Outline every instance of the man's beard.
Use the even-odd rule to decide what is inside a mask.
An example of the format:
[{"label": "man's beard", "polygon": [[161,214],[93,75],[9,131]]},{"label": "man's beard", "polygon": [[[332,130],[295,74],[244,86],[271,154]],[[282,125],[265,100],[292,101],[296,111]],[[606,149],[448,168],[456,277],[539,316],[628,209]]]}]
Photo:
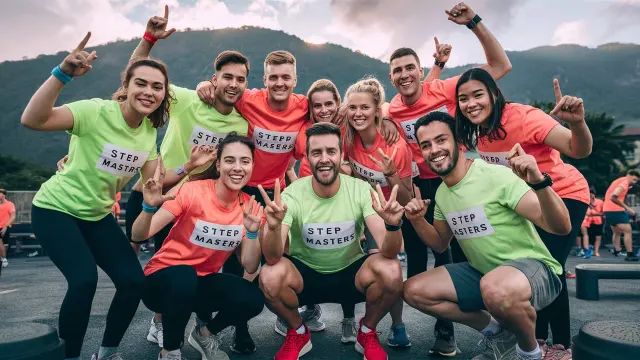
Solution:
[{"label": "man's beard", "polygon": [[338,172],[335,164],[331,163],[331,165],[330,165],[333,169],[333,174],[328,180],[324,180],[320,178],[318,174],[319,170],[317,168],[320,166],[329,166],[324,164],[322,165],[316,165],[313,169],[312,174],[315,180],[319,183],[324,186],[328,186],[334,183],[337,178],[339,174],[339,170]]},{"label": "man's beard", "polygon": [[446,176],[450,174],[452,172],[456,165],[459,159],[459,151],[458,147],[455,147],[453,152],[453,156],[451,158],[452,160],[449,166],[441,170],[438,170],[431,166],[431,161],[427,162],[429,166],[430,169],[435,173],[440,176]]}]

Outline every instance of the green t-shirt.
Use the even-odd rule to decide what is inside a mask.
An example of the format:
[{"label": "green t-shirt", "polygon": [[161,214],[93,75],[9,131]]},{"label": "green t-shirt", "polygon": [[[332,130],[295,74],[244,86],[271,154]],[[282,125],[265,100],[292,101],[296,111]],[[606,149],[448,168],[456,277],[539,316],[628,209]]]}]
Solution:
[{"label": "green t-shirt", "polygon": [[517,213],[515,209],[522,197],[531,189],[506,166],[489,164],[482,160],[476,158],[463,179],[451,188],[443,182],[437,190],[435,197],[436,202],[434,218],[440,220],[446,220],[471,266],[480,272],[485,274],[509,260],[522,259],[536,259],[546,264],[559,276],[563,271],[559,263],[553,259],[531,222]]},{"label": "green t-shirt", "polygon": [[[177,101],[170,105],[170,118],[167,131],[161,144],[160,151],[166,169],[172,169],[180,166],[189,160],[191,150],[194,145],[216,145],[229,133],[234,131],[241,135],[247,136],[248,130],[248,123],[235,109],[228,115],[220,114],[216,109],[201,101],[195,91],[171,85],[170,89]],[[209,166],[204,165],[201,169],[197,169],[192,173],[197,173]]]},{"label": "green t-shirt", "polygon": [[156,140],[156,130],[146,118],[138,128],[130,128],[125,122],[118,102],[111,100],[92,99],[79,101],[64,105],[72,112],[74,120],[69,149],[69,158],[62,171],[57,173],[42,185],[32,203],[38,207],[60,211],[83,220],[96,221],[110,213],[116,194],[143,166],[145,162],[157,159]]},{"label": "green t-shirt", "polygon": [[282,200],[288,207],[283,223],[290,226],[289,239],[290,243],[289,254],[320,273],[334,273],[345,268],[362,257],[364,253],[360,245],[360,239],[364,231],[366,217],[376,214],[372,206],[369,184],[361,180],[340,174],[340,187],[337,193],[331,198],[321,198],[317,196],[312,187],[312,176],[299,179],[286,188],[282,195]]}]

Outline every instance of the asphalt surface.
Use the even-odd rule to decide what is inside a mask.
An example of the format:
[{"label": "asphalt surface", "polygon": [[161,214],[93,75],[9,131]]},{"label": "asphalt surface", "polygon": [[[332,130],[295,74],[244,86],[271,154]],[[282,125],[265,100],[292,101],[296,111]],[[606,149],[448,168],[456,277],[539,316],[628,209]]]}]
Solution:
[{"label": "asphalt surface", "polygon": [[[1,323],[14,322],[35,322],[57,326],[59,308],[66,290],[66,283],[61,274],[47,257],[9,258],[10,263],[8,268],[3,269],[0,279],[0,319]],[[600,301],[583,301],[575,298],[575,279],[569,279],[569,290],[571,306],[571,321],[572,335],[576,334],[581,326],[588,322],[605,319],[615,320],[640,321],[640,281],[630,280],[600,280]],[[340,340],[340,323],[342,315],[339,305],[323,304],[323,318],[327,325],[326,331],[312,334],[313,350],[302,359],[363,359],[352,345],[341,345]],[[433,328],[435,321],[432,317],[422,314],[405,304],[403,318],[414,346],[405,350],[395,350],[387,348],[389,359],[413,359],[428,358],[427,352],[434,342]],[[109,278],[100,270],[99,282],[81,358],[88,360],[100,345],[107,312],[115,290]],[[159,348],[146,340],[152,314],[141,302],[136,315],[121,344],[120,349],[124,359],[157,359]],[[262,314],[250,321],[250,331],[258,349],[253,355],[238,355],[228,352],[231,359],[272,359],[282,343],[284,338],[273,331],[275,315],[265,308]],[[482,337],[479,333],[463,325],[456,325],[456,337],[461,353],[455,359],[470,359],[482,350],[477,346]],[[622,258],[615,258],[603,249],[601,257],[588,260],[570,256],[567,267],[571,270],[579,263],[625,263]],[[382,343],[389,333],[390,319],[388,315],[378,327]],[[185,359],[200,359],[199,354],[188,345],[186,338],[182,353]],[[228,350],[232,335],[229,330],[225,330],[224,349]],[[365,307],[361,304],[356,307],[356,318],[362,317]],[[143,254],[142,265],[150,257]],[[191,322],[184,333],[191,330]],[[429,268],[434,266],[431,260]]]}]

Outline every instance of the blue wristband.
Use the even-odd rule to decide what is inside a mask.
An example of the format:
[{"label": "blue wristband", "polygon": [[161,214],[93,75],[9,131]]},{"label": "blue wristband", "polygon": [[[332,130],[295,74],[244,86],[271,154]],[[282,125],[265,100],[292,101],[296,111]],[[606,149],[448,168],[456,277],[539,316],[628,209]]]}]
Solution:
[{"label": "blue wristband", "polygon": [[60,66],[57,66],[52,70],[51,75],[55,77],[59,80],[64,84],[66,84],[73,80],[73,78],[61,70]]},{"label": "blue wristband", "polygon": [[145,203],[143,199],[142,206],[142,210],[145,212],[149,213],[153,213],[157,212],[158,208],[156,207],[151,206]]},{"label": "blue wristband", "polygon": [[255,232],[245,231],[246,237],[247,239],[254,240],[258,237],[258,231]]}]

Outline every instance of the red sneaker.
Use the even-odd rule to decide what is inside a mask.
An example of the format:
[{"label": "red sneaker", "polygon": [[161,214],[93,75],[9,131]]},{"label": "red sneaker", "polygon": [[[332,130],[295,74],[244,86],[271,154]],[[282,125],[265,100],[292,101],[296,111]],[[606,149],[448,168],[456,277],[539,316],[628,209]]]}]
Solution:
[{"label": "red sneaker", "polygon": [[310,333],[308,328],[305,324],[305,334],[298,334],[295,329],[288,329],[284,343],[276,355],[274,360],[297,360],[312,349],[312,345],[310,339]]},{"label": "red sneaker", "polygon": [[384,350],[382,346],[380,345],[377,333],[374,329],[367,333],[362,332],[363,319],[360,319],[360,326],[357,335],[357,341],[355,345],[355,350],[364,355],[364,360],[387,360],[388,358],[387,354]]}]

